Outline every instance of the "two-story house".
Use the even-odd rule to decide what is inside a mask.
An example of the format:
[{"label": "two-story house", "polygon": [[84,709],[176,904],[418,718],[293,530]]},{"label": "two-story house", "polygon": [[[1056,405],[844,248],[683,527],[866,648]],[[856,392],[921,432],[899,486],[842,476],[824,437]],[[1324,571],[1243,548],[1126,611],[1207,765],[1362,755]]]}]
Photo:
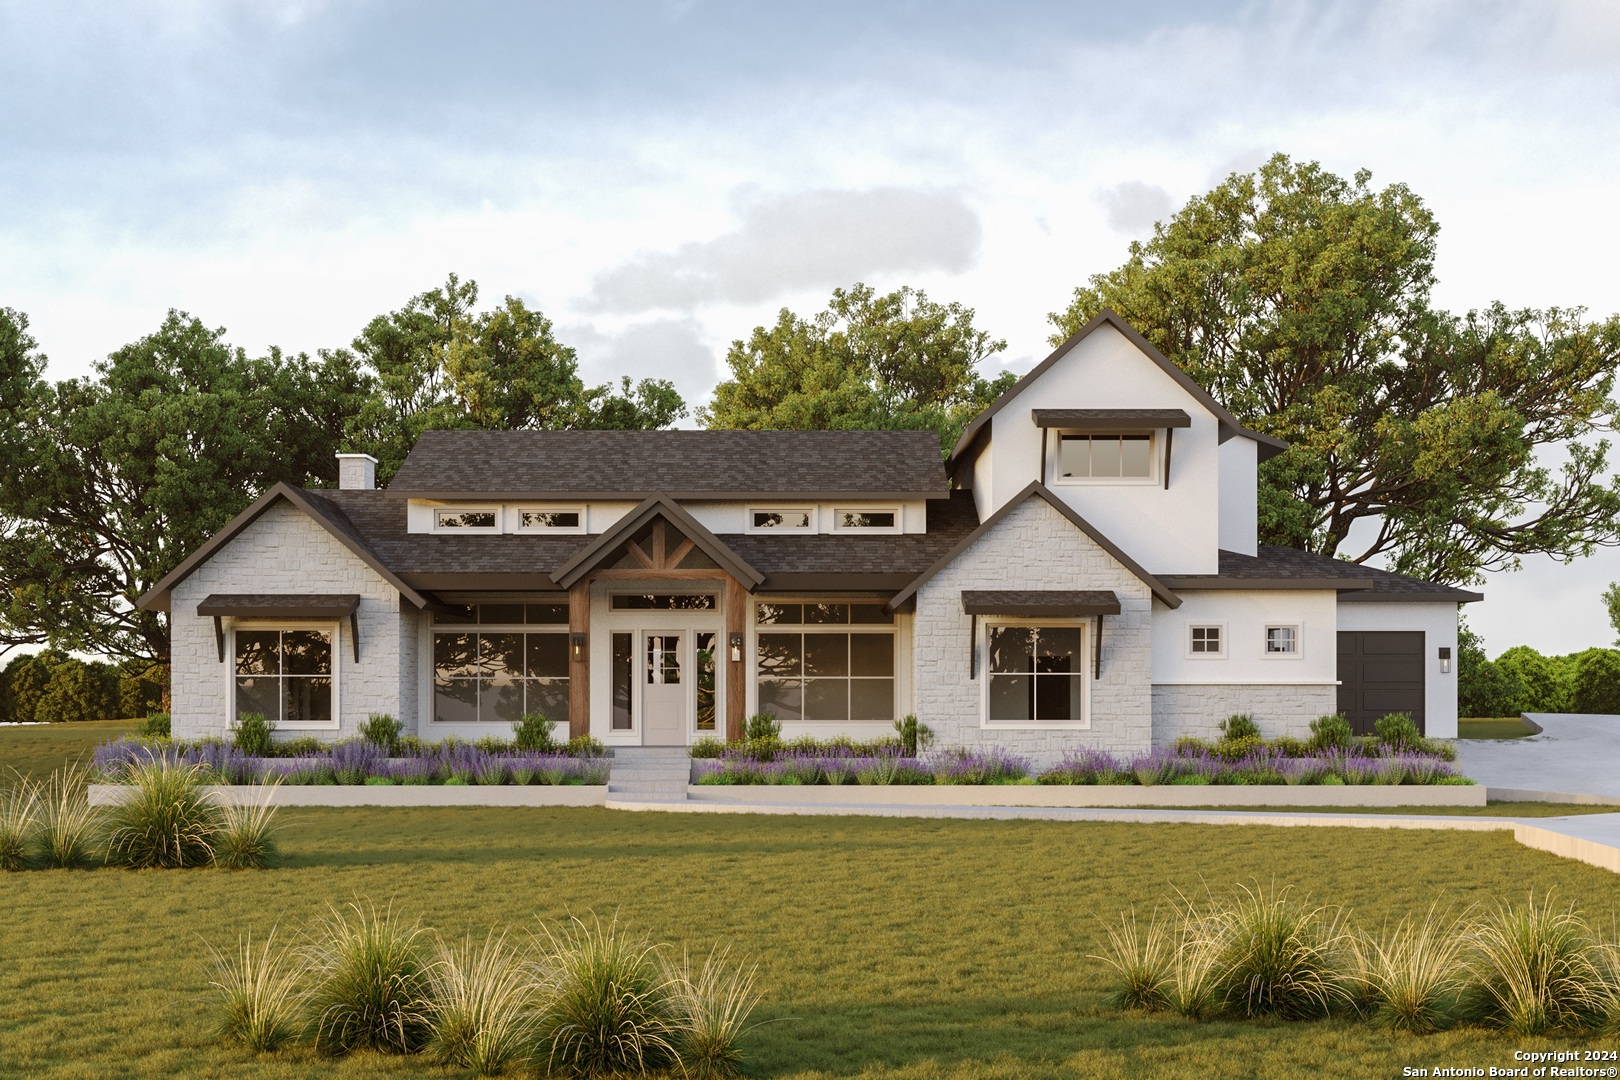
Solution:
[{"label": "two-story house", "polygon": [[223,734],[241,711],[263,712],[283,731],[351,737],[369,713],[390,713],[426,740],[508,733],[513,719],[536,711],[611,745],[674,745],[739,735],[747,715],[772,712],[786,734],[879,736],[913,712],[948,744],[1000,745],[1047,760],[1080,746],[1132,753],[1214,730],[1228,714],[1251,713],[1267,734],[1302,733],[1317,715],[1343,711],[1360,731],[1389,711],[1410,711],[1431,736],[1455,736],[1457,611],[1480,595],[1303,552],[1257,545],[1257,465],[1286,447],[1244,426],[1117,316],[1106,312],[1073,336],[973,421],[946,462],[931,431],[426,432],[387,489],[376,489],[371,458],[342,454],[336,491],[276,486],[166,576],[140,603],[171,615],[173,732],[184,737]]}]

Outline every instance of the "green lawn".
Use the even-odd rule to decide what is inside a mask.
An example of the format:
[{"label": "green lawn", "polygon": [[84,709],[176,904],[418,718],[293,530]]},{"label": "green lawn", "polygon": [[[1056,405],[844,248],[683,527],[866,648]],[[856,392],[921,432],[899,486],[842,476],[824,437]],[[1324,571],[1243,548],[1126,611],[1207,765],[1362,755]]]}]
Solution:
[{"label": "green lawn", "polygon": [[81,756],[87,761],[95,746],[102,742],[136,730],[141,722],[136,720],[93,721],[95,722],[31,725],[0,728],[0,784],[5,784],[11,767],[42,780],[54,769]]},{"label": "green lawn", "polygon": [[258,1058],[214,1039],[198,937],[231,944],[241,931],[302,927],[327,904],[359,895],[395,903],[449,934],[594,911],[694,950],[722,938],[758,958],[770,993],[751,1047],[753,1076],[963,1078],[1110,1076],[1396,1076],[1404,1065],[1509,1065],[1515,1048],[1609,1044],[1515,1040],[1471,1030],[1405,1037],[1344,1020],[1306,1024],[1203,1023],[1119,1013],[1105,1006],[1098,919],[1133,903],[1146,909],[1172,890],[1273,880],[1354,909],[1367,924],[1426,909],[1436,896],[1466,903],[1554,888],[1608,926],[1616,876],[1516,845],[1509,835],[1379,830],[636,814],[603,809],[285,810],[282,861],[270,872],[38,871],[0,877],[0,1076],[242,1077],[452,1075],[421,1062],[365,1057],[328,1067],[301,1052]]},{"label": "green lawn", "polygon": [[1526,737],[1536,733],[1527,725],[1521,717],[1502,717],[1500,718],[1464,718],[1458,720],[1458,738],[1463,739],[1513,739]]}]

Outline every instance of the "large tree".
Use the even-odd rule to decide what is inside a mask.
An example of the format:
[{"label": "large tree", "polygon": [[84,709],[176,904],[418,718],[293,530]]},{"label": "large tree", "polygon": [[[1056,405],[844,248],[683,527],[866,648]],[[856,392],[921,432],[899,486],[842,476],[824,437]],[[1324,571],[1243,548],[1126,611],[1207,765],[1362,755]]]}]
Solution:
[{"label": "large tree", "polygon": [[343,446],[344,430],[372,389],[370,379],[340,357],[249,356],[193,317],[172,310],[157,331],[116,351],[96,366],[96,376],[50,383],[43,378],[44,362],[20,313],[0,309],[0,386],[5,463],[0,485],[0,645],[47,643],[54,647],[167,664],[169,644],[167,619],[134,609],[134,600],[268,486],[283,480],[301,484],[335,479],[335,453]]},{"label": "large tree", "polygon": [[1278,154],[1255,173],[1233,176],[1156,227],[1117,270],[1093,276],[1065,311],[1050,316],[1060,341],[1110,306],[1249,425],[1289,441],[1292,449],[1261,467],[1261,540],[1364,561],[1381,556],[1396,570],[1444,582],[1475,583],[1486,571],[1516,567],[1523,555],[1542,553],[1567,560],[1617,542],[1620,484],[1607,477],[1607,433],[1617,412],[1611,394],[1620,353],[1620,316],[1589,323],[1581,309],[1512,310],[1499,303],[1459,316],[1431,304],[1438,224],[1420,198],[1402,184],[1374,189],[1365,170],[1349,180]]},{"label": "large tree", "polygon": [[622,381],[617,390],[611,383],[588,388],[578,374],[575,350],[555,340],[551,320],[509,295],[498,308],[477,312],[478,284],[450,273],[444,286],[414,296],[402,309],[372,319],[352,343],[353,353],[341,350],[333,356],[354,357],[376,375],[379,388],[355,423],[356,442],[379,458],[379,479],[389,480],[423,430],[434,429],[663,428],[685,415],[685,405],[671,383],[663,380]]},{"label": "large tree", "polygon": [[871,287],[858,283],[849,290],[835,289],[827,309],[807,319],[783,308],[774,326],[756,327],[749,339],[734,341],[726,357],[732,378],[717,385],[713,402],[699,413],[700,422],[715,429],[921,429],[937,431],[947,452],[969,419],[1017,379],[1009,372],[987,381],[977,371],[979,363],[1005,349],[1006,343],[973,326],[974,311],[957,303],[939,304],[929,300],[924,292],[907,287],[879,296]]}]

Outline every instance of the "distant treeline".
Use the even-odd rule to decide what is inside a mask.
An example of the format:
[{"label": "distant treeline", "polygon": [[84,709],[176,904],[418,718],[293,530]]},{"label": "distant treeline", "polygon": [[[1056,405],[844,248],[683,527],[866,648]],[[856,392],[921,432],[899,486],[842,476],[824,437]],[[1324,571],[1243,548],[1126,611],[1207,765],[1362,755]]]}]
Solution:
[{"label": "distant treeline", "polygon": [[134,661],[118,664],[81,660],[57,651],[15,656],[0,673],[0,722],[64,722],[141,717],[160,706],[162,687],[148,676],[161,677],[151,663]]},{"label": "distant treeline", "polygon": [[1459,650],[1459,715],[1465,717],[1499,717],[1531,712],[1620,714],[1620,650],[1594,648],[1566,655],[1546,656],[1527,646],[1516,646],[1505,651],[1493,661],[1486,658],[1481,639],[1463,627]]}]

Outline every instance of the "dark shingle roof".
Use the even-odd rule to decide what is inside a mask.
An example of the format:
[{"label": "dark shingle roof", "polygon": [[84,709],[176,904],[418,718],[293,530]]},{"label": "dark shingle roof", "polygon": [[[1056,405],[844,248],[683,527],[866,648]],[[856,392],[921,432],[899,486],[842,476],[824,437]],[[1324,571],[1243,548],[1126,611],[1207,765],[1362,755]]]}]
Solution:
[{"label": "dark shingle roof", "polygon": [[1484,595],[1310,552],[1284,547],[1260,546],[1256,557],[1225,550],[1219,552],[1219,572],[1215,575],[1177,575],[1160,577],[1172,589],[1246,588],[1331,587],[1341,590],[1341,602],[1372,602],[1417,601],[1464,603],[1482,601]]},{"label": "dark shingle roof", "polygon": [[713,497],[814,499],[818,496],[900,498],[942,497],[949,490],[936,433],[917,431],[680,431],[427,431],[420,437],[389,487],[392,494],[440,498],[615,497],[639,499],[658,492],[677,499]]}]

